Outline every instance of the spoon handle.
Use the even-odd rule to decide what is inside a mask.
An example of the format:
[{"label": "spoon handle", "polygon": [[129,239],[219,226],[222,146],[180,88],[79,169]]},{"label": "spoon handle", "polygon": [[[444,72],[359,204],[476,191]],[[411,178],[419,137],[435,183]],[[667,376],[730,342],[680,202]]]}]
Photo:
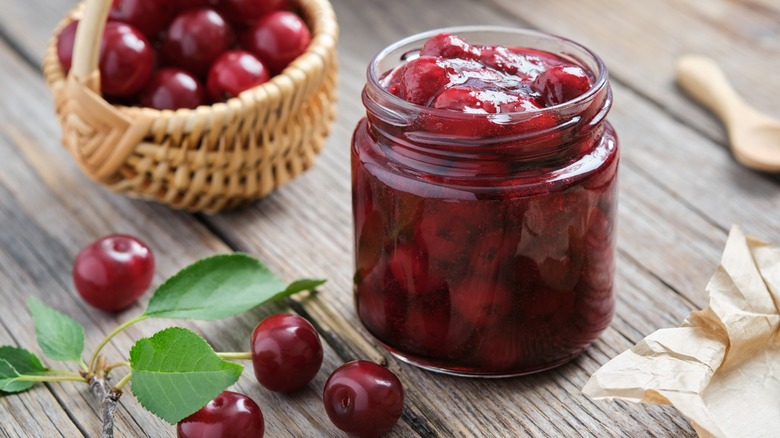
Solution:
[{"label": "spoon handle", "polygon": [[687,55],[680,58],[677,64],[677,81],[684,90],[700,103],[714,112],[723,120],[726,125],[730,125],[733,120],[746,110],[748,106],[731,86],[721,68],[711,59],[703,56],[693,55]]}]

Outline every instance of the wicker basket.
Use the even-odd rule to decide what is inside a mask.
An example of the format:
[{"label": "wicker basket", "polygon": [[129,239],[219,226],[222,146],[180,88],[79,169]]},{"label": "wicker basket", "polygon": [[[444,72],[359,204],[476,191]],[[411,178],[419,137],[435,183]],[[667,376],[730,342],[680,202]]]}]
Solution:
[{"label": "wicker basket", "polygon": [[[45,78],[54,96],[55,106],[62,129],[62,142],[85,173],[94,180],[116,192],[161,202],[176,208],[211,213],[262,197],[311,166],[323,146],[335,113],[337,69],[336,48],[338,29],[333,9],[328,0],[292,0],[311,32],[312,40],[308,49],[285,70],[268,82],[226,102],[191,110],[161,111],[148,108],[113,106],[100,96],[98,64],[99,43],[112,0],[86,0],[59,24],[48,47],[43,66]],[[56,34],[73,19],[80,19],[74,50],[73,66],[66,78],[56,54]]]}]

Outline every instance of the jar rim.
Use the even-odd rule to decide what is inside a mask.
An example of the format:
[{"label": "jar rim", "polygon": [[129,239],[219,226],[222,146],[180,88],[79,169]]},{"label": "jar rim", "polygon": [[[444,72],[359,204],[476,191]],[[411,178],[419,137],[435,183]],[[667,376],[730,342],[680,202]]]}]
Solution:
[{"label": "jar rim", "polygon": [[[412,112],[424,112],[446,118],[474,118],[475,114],[435,108],[413,103],[391,93],[382,85],[380,76],[387,71],[378,71],[379,63],[387,58],[389,54],[402,47],[418,42],[423,42],[436,35],[444,33],[460,36],[464,34],[482,32],[490,32],[498,34],[512,34],[539,38],[561,43],[579,50],[586,54],[599,70],[595,72],[589,68],[594,75],[595,79],[589,90],[576,98],[556,105],[535,109],[513,112],[500,113],[501,117],[516,118],[530,118],[544,112],[558,111],[585,103],[593,99],[608,84],[608,73],[604,62],[596,53],[579,43],[567,38],[531,29],[492,25],[469,25],[439,28],[411,35],[395,42],[386,47],[373,57],[367,69],[368,88],[379,91],[381,98],[386,99],[395,107]],[[485,114],[485,116],[497,116],[494,114]]]}]

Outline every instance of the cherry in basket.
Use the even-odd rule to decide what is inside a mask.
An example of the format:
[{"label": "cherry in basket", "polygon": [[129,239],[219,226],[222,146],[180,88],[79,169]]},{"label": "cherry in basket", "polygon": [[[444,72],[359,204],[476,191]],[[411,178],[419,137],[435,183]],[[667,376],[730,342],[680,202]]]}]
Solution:
[{"label": "cherry in basket", "polygon": [[112,6],[109,15],[109,21],[123,22],[132,26],[147,36],[152,37],[164,29],[172,17],[174,11],[170,1],[148,0],[113,0]]},{"label": "cherry in basket", "polygon": [[[101,78],[101,87],[104,94],[116,97],[130,96],[138,92],[145,86],[152,74],[154,61],[154,57],[152,47],[148,39],[138,30],[127,24],[115,22],[108,22],[101,41],[99,67]],[[57,54],[63,69],[67,73],[71,68],[73,56],[73,47],[78,26],[78,21],[73,21],[63,28],[59,36],[57,44]]]},{"label": "cherry in basket", "polygon": [[214,102],[221,102],[236,96],[246,90],[262,84],[268,81],[270,77],[267,67],[255,56],[245,51],[239,50],[232,50],[221,55],[214,63],[210,69],[207,81],[207,88],[210,99]]},{"label": "cherry in basket", "polygon": [[278,11],[262,16],[244,36],[243,45],[246,49],[259,57],[271,70],[272,74],[277,74],[286,68],[292,61],[303,53],[309,45],[311,38],[309,30],[304,22],[294,13],[287,11]]},{"label": "cherry in basket", "polygon": [[269,13],[280,10],[284,10],[289,8],[289,0],[223,0],[219,1],[220,11],[231,21],[238,24],[247,25],[252,25],[261,17]]},{"label": "cherry in basket", "polygon": [[71,68],[72,64],[73,48],[75,40],[75,37],[79,22],[77,19],[67,24],[60,32],[58,36],[56,47],[59,60],[64,72],[67,73]]},{"label": "cherry in basket", "polygon": [[139,97],[139,102],[142,106],[162,110],[175,110],[181,108],[193,109],[206,103],[205,89],[201,82],[191,74],[183,70],[175,68],[165,68],[156,72]]},{"label": "cherry in basket", "polygon": [[151,76],[153,69],[154,57],[151,45],[144,35],[131,26],[123,23],[109,22],[105,28],[100,53],[99,67],[101,75],[101,85],[103,93],[107,95],[120,97],[133,95],[141,90],[146,84]]},{"label": "cherry in basket", "polygon": [[183,12],[174,19],[165,33],[162,52],[166,61],[173,65],[187,70],[197,75],[201,75],[207,73],[212,63],[222,54],[232,47],[234,40],[234,34],[233,30],[226,20],[212,8],[200,8]]}]

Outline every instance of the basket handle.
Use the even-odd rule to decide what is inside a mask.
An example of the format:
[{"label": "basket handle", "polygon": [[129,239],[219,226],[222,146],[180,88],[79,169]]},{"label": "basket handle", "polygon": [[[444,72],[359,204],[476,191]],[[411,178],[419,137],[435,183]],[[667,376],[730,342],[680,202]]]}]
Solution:
[{"label": "basket handle", "polygon": [[61,118],[63,126],[63,143],[70,151],[83,171],[94,180],[113,187],[121,179],[118,173],[128,157],[145,137],[155,119],[155,114],[150,114],[151,110],[131,111],[121,110],[105,100],[100,93],[99,59],[101,42],[112,0],[86,0],[84,4],[83,15],[79,23],[74,44],[72,65],[64,86],[60,91],[60,105],[66,115]]},{"label": "basket handle", "polygon": [[111,6],[112,0],[86,0],[83,16],[79,23],[74,43],[72,65],[70,72],[78,82],[85,84],[94,91],[100,93],[100,84],[98,71],[99,55],[102,37]]}]

